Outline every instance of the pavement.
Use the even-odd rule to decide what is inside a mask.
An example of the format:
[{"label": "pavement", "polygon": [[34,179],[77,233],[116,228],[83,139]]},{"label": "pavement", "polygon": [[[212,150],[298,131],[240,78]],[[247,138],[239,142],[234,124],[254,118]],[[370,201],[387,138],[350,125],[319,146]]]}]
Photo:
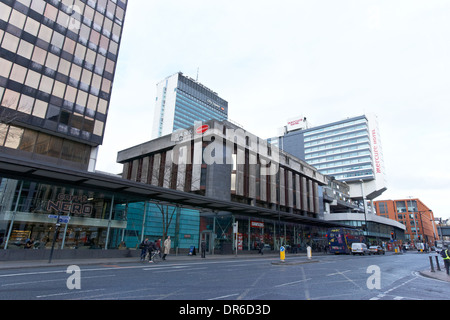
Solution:
[{"label": "pavement", "polygon": [[[262,255],[254,254],[222,255],[207,255],[204,259],[199,255],[192,256],[182,255],[169,255],[166,261],[184,263],[214,260],[245,259],[273,259],[272,265],[293,265],[307,263],[315,263],[320,261],[320,256],[326,255],[323,253],[314,253],[312,259],[308,259],[306,253],[292,254],[288,256],[284,262],[281,262],[279,254],[274,252]],[[9,261],[0,261],[0,270],[17,269],[43,267],[67,266],[74,265],[80,266],[85,265],[111,265],[129,263],[139,263],[139,257],[127,257],[125,258],[112,258],[90,259],[60,259],[54,260],[50,263],[46,260],[31,260]],[[446,282],[450,282],[450,275],[446,274],[444,266],[440,265],[441,271],[437,270],[435,263],[433,272],[431,269],[418,271],[420,275],[437,280]],[[293,257],[297,259],[292,260]]]},{"label": "pavement", "polygon": [[[66,266],[73,265],[96,265],[100,264],[105,265],[109,265],[129,263],[141,263],[139,257],[127,257],[123,258],[110,258],[88,259],[55,259],[50,263],[46,260],[29,260],[7,261],[0,261],[0,270],[15,269],[27,268],[44,267]],[[272,259],[275,261],[279,260],[279,254],[275,253],[268,253],[263,255],[251,254],[225,255],[207,255],[204,259],[199,255],[190,256],[186,255],[169,255],[166,257],[166,261],[173,262],[180,262],[184,263],[193,262],[199,262],[207,260],[244,259]],[[305,257],[306,261],[306,254],[294,254],[290,257]]]}]

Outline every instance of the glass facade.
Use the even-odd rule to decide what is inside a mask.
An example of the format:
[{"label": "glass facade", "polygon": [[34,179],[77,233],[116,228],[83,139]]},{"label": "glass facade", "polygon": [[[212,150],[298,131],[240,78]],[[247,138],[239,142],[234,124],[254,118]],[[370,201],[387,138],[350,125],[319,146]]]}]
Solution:
[{"label": "glass facade", "polygon": [[170,134],[176,130],[192,127],[196,121],[205,121],[213,119],[221,121],[228,119],[228,102],[223,99],[216,93],[195,80],[185,76],[180,72],[166,78],[157,84],[157,93],[154,117],[152,137],[155,138]]},{"label": "glass facade", "polygon": [[55,248],[62,249],[101,249],[118,247],[122,238],[123,231],[126,226],[126,212],[122,205],[128,201],[118,195],[86,189],[81,189],[70,186],[46,184],[31,181],[0,178],[0,245],[2,249],[15,249],[24,248],[27,239],[33,239],[35,249],[48,249],[52,246],[58,215],[69,220],[62,223],[56,231],[56,243]]},{"label": "glass facade", "polygon": [[372,157],[368,124],[365,118],[359,119],[328,126],[316,130],[311,129],[304,133],[305,149],[305,160],[309,163],[317,168],[321,173],[334,176],[337,180],[343,180],[357,178],[361,178],[365,179],[374,177],[372,161]]},{"label": "glass facade", "polygon": [[[1,0],[0,5],[0,122],[12,126],[0,128],[0,141],[3,136],[7,137],[0,146],[39,154],[85,164],[89,158],[84,155],[89,152],[86,146],[97,146],[102,143],[104,130],[119,47],[127,0],[53,0],[49,1],[37,0]],[[45,152],[35,147],[40,136],[45,137],[41,132],[51,136],[64,137],[56,141],[52,146],[68,144],[69,139],[73,143],[69,148],[82,154],[78,156],[68,155],[65,151]]]}]

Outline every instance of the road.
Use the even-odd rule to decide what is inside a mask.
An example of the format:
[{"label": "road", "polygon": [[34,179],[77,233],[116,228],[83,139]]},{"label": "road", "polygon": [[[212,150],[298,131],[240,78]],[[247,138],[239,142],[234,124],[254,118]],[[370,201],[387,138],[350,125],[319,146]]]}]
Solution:
[{"label": "road", "polygon": [[136,262],[111,265],[104,264],[83,266],[67,273],[67,267],[39,267],[0,271],[0,299],[5,300],[139,300],[224,300],[229,301],[274,300],[441,300],[450,298],[450,284],[421,276],[417,271],[429,269],[428,254],[409,253],[401,255],[387,254],[383,256],[341,256],[327,255],[315,257],[310,261],[303,257],[288,257],[285,265],[273,264],[277,259],[273,257],[255,258],[228,258],[185,261],[170,261],[154,264]]}]

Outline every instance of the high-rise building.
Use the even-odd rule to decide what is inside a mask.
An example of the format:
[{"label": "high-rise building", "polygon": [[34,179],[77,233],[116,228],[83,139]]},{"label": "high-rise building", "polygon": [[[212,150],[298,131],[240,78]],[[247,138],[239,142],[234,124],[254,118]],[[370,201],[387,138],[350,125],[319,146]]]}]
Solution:
[{"label": "high-rise building", "polygon": [[197,81],[185,76],[180,71],[168,77],[157,84],[157,92],[154,115],[152,138],[157,138],[165,135],[170,134],[178,129],[182,129],[192,127],[195,121],[217,120],[222,121],[228,119],[228,102],[219,97],[217,93],[201,84]]},{"label": "high-rise building", "polygon": [[321,173],[331,176],[340,181],[344,181],[350,185],[350,194],[352,198],[366,198],[372,200],[386,190],[384,163],[377,119],[375,115],[370,114],[351,118],[327,124],[305,129],[302,128],[290,131],[287,125],[283,135],[269,139],[270,143],[277,145],[280,149],[284,150],[316,167]]},{"label": "high-rise building", "polygon": [[0,151],[20,157],[83,169],[93,169],[98,147],[102,142],[118,55],[127,0],[0,0]]}]

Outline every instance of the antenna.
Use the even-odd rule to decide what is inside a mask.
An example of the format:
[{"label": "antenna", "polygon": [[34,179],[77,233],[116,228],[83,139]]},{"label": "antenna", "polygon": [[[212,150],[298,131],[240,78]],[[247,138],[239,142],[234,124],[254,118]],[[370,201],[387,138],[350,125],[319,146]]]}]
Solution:
[{"label": "antenna", "polygon": [[198,81],[199,72],[199,68],[198,66],[197,71],[196,81]]}]

